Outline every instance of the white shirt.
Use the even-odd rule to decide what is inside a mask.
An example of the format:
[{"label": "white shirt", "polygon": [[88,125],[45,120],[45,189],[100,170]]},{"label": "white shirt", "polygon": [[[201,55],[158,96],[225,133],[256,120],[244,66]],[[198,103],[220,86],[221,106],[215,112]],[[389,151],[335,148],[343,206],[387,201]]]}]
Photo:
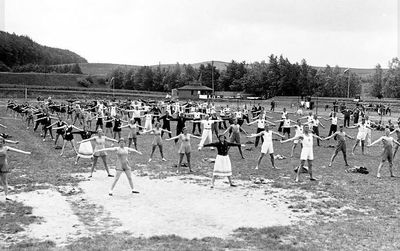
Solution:
[{"label": "white shirt", "polygon": [[304,148],[312,148],[313,146],[313,137],[311,133],[309,133],[308,136],[305,134],[302,135],[303,139],[302,141],[303,147]]},{"label": "white shirt", "polygon": [[194,112],[193,115],[194,119],[200,119],[201,117],[201,113],[199,112]]},{"label": "white shirt", "polygon": [[290,127],[291,120],[289,119],[284,119],[283,122],[283,127]]},{"label": "white shirt", "polygon": [[319,125],[319,120],[318,119],[314,119],[311,123],[312,126],[314,127],[318,127]]},{"label": "white shirt", "polygon": [[272,144],[272,131],[268,131],[267,133],[267,131],[263,131],[263,134],[264,144],[268,144],[268,143]]},{"label": "white shirt", "polygon": [[211,127],[213,123],[213,121],[209,120],[202,120],[201,122],[203,125],[205,130],[206,129],[211,129]]},{"label": "white shirt", "polygon": [[267,122],[263,119],[259,119],[258,118],[257,123],[258,128],[263,129],[265,128],[265,123]]},{"label": "white shirt", "polygon": [[288,113],[287,110],[286,112],[282,112],[281,118],[284,119],[286,119],[286,117]]},{"label": "white shirt", "polygon": [[303,133],[303,126],[302,125],[298,126],[300,125],[295,125],[295,137],[298,136],[302,135]]},{"label": "white shirt", "polygon": [[337,117],[333,117],[332,115],[331,120],[331,124],[333,125],[337,125],[338,118]]}]

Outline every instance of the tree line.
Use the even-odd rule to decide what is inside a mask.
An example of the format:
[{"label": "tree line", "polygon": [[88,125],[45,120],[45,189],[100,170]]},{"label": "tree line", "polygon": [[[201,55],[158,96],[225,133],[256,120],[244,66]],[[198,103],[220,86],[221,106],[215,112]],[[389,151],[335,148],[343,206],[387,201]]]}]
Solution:
[{"label": "tree line", "polygon": [[9,71],[15,67],[29,64],[38,65],[53,65],[62,64],[83,63],[87,63],[86,59],[73,52],[67,50],[40,45],[27,36],[21,36],[14,34],[16,33],[11,34],[0,30],[0,70],[5,71]]},{"label": "tree line", "polygon": [[383,70],[379,63],[375,68],[374,74],[372,76],[368,81],[372,83],[372,87],[370,90],[370,94],[375,97],[382,98],[384,97],[389,98],[400,98],[400,61],[398,58],[394,58],[389,62],[387,70]]},{"label": "tree line", "polygon": [[304,59],[300,63],[291,63],[288,59],[281,56],[270,55],[267,62],[263,61],[251,63],[231,61],[224,70],[220,70],[210,63],[200,65],[199,69],[187,64],[182,65],[178,64],[169,67],[157,66],[153,67],[147,66],[127,70],[122,68],[118,68],[114,70],[109,74],[108,79],[113,79],[111,88],[120,89],[128,89],[154,91],[164,91],[168,92],[175,88],[179,88],[196,80],[200,81],[202,85],[210,87],[214,84],[215,91],[229,91],[244,92],[268,98],[278,95],[296,96],[294,95],[311,96],[317,95],[323,96],[346,97],[349,86],[349,95],[353,97],[360,94],[362,79],[355,73],[349,72],[343,72],[339,66],[331,67],[328,65],[324,68],[317,69],[309,65]]}]

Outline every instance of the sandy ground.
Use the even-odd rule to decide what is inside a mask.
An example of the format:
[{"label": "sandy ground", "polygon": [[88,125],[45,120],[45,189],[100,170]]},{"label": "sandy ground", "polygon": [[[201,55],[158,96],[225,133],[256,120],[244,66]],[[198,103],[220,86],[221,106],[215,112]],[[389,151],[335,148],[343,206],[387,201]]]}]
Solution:
[{"label": "sandy ground", "polygon": [[[134,179],[135,189],[141,193],[132,195],[125,175],[121,176],[112,196],[107,194],[114,178],[106,178],[105,171],[96,171],[92,179],[81,182],[79,187],[68,186],[17,194],[13,195],[15,200],[22,202],[27,205],[33,207],[33,215],[41,217],[43,221],[29,225],[26,231],[20,233],[7,240],[8,244],[22,240],[31,239],[43,241],[50,240],[59,245],[65,245],[77,238],[105,233],[113,234],[126,231],[136,237],[148,237],[158,235],[176,235],[187,238],[200,238],[210,236],[225,238],[232,234],[235,229],[242,227],[252,227],[256,228],[295,224],[300,220],[304,220],[315,213],[310,207],[306,210],[293,210],[293,205],[299,202],[299,197],[304,198],[309,202],[319,200],[315,198],[330,199],[328,195],[318,195],[299,189],[294,190],[277,188],[273,188],[269,185],[270,181],[266,180],[261,184],[256,184],[252,181],[237,181],[238,187],[230,188],[225,179],[218,179],[214,189],[210,189],[210,180],[204,177],[191,175],[179,176],[173,176],[162,179],[155,179],[152,175],[140,176],[135,172]],[[78,175],[87,177],[87,173]]]}]

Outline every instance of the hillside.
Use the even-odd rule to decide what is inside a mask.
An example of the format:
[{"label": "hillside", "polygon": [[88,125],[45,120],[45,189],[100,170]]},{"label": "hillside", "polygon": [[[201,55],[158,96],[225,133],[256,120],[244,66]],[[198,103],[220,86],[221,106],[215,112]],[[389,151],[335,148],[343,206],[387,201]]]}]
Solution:
[{"label": "hillside", "polygon": [[4,64],[7,67],[11,68],[17,66],[29,64],[46,65],[66,64],[77,63],[85,63],[88,61],[79,55],[71,51],[63,49],[49,47],[37,43],[27,36],[22,36],[1,31],[0,32],[0,64]]}]

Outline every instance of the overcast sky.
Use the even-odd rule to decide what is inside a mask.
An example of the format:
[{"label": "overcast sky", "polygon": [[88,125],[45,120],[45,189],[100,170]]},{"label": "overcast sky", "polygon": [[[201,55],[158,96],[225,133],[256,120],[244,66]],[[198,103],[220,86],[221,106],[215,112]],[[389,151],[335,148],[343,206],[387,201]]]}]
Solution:
[{"label": "overcast sky", "polygon": [[28,35],[34,40],[42,44],[71,50],[86,58],[89,62],[116,63],[142,65],[149,65],[161,63],[193,63],[211,60],[229,61],[233,60],[250,62],[266,60],[269,54],[283,55],[293,62],[299,61],[304,57],[310,65],[323,66],[329,64],[333,66],[372,68],[378,63],[385,67],[390,59],[397,56],[398,42],[398,11],[397,0],[35,0],[0,0],[6,2],[5,31]]}]

